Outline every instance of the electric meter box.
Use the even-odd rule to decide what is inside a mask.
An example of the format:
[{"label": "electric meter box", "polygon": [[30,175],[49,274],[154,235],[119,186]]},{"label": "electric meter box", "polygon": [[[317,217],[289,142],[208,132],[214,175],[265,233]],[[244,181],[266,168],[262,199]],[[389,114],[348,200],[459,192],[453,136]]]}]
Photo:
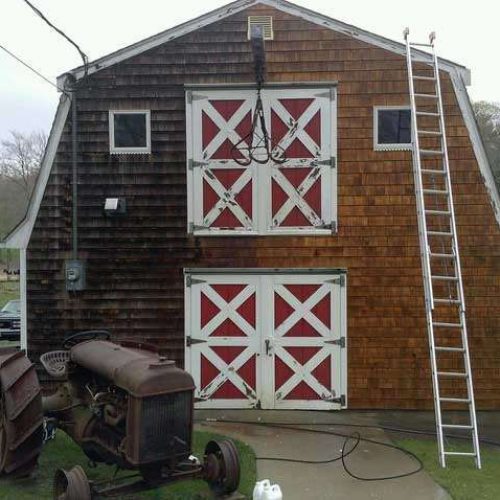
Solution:
[{"label": "electric meter box", "polygon": [[65,266],[65,271],[66,291],[81,291],[85,289],[86,281],[86,275],[85,262],[78,260],[67,260]]}]

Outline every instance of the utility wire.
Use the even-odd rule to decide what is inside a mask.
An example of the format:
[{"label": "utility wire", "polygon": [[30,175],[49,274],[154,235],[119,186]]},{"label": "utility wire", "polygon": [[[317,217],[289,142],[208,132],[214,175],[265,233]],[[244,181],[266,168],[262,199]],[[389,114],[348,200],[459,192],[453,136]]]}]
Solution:
[{"label": "utility wire", "polygon": [[76,48],[82,59],[84,67],[85,74],[84,75],[84,79],[88,73],[88,58],[86,54],[82,50],[78,44],[74,41],[60,29],[50,22],[41,11],[28,0],[23,0],[42,20],[58,33]]},{"label": "utility wire", "polygon": [[9,50],[5,47],[1,45],[0,44],[0,48],[17,61],[34,73],[46,82],[48,83],[59,91],[62,91],[59,87],[48,78],[38,71],[31,66]]}]

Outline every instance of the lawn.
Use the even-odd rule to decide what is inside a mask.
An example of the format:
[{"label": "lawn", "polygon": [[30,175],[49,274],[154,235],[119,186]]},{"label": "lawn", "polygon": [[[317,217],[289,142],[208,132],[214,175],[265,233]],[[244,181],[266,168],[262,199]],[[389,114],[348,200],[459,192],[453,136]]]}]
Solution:
[{"label": "lawn", "polygon": [[19,281],[0,281],[0,308],[4,306],[9,300],[15,299],[19,299]]},{"label": "lawn", "polygon": [[[55,470],[59,468],[69,469],[76,464],[83,466],[90,479],[95,480],[109,478],[114,474],[114,467],[101,465],[93,469],[88,466],[88,460],[78,446],[62,431],[58,431],[55,440],[49,442],[45,447],[39,461],[39,466],[32,478],[15,481],[6,479],[0,480],[0,499],[33,500],[46,500],[52,499],[52,481]],[[120,497],[129,499],[196,500],[212,498],[209,488],[203,480],[180,482],[163,488],[127,497]],[[235,441],[239,453],[242,474],[239,491],[247,497],[251,498],[256,476],[255,456],[251,448],[242,442]],[[212,439],[222,439],[222,436],[207,432],[195,431],[194,436],[194,454],[201,459],[206,443]]]},{"label": "lawn", "polygon": [[[406,439],[396,441],[396,444],[415,453],[423,462],[426,471],[444,488],[448,491],[454,500],[495,500],[500,498],[500,448],[482,446],[481,450],[482,464],[482,470],[476,470],[473,458],[469,457],[447,457],[447,468],[442,468],[438,462],[436,442],[427,440],[416,440]],[[464,443],[451,443],[450,451],[470,451],[470,446]]]}]

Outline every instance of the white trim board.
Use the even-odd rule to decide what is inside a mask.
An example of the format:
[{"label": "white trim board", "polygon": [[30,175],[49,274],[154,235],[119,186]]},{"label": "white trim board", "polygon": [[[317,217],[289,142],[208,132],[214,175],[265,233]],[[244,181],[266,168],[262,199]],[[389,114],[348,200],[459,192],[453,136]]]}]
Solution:
[{"label": "white trim board", "polygon": [[[346,35],[401,55],[405,57],[406,49],[403,43],[397,42],[356,27],[284,0],[238,0],[220,8],[162,32],[124,48],[102,57],[89,64],[87,69],[89,75],[170,41],[180,37],[246,9],[254,5],[260,4],[269,6],[318,25],[340,32]],[[446,59],[439,59],[440,68],[449,72],[458,71],[466,84],[470,84],[470,69]],[[415,49],[414,54],[415,60],[421,61],[432,62],[432,55]],[[68,72],[78,80],[85,75],[85,68],[81,66]],[[68,73],[58,76],[57,83],[60,88],[64,88],[64,83]]]}]

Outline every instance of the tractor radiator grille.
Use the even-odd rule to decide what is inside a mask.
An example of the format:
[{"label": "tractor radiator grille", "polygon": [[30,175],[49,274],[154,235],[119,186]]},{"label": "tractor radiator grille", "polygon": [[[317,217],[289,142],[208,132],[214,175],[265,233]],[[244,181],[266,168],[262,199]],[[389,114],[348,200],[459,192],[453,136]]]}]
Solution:
[{"label": "tractor radiator grille", "polygon": [[140,437],[139,442],[139,450],[140,462],[144,463],[162,460],[169,457],[181,455],[187,455],[191,453],[192,404],[192,391],[181,392],[145,398],[142,403]]}]

